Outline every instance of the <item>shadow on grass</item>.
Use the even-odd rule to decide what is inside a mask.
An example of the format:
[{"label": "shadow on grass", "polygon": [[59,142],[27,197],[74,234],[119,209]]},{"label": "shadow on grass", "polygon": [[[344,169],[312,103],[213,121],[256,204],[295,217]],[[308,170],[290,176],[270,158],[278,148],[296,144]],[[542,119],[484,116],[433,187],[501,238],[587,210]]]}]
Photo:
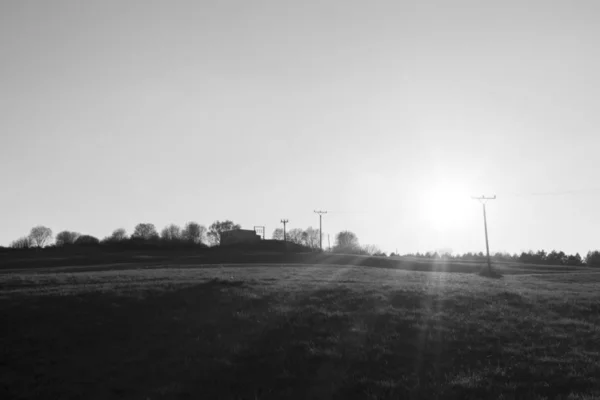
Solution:
[{"label": "shadow on grass", "polygon": [[503,275],[498,272],[494,269],[490,270],[487,268],[483,268],[479,271],[478,276],[494,279],[499,279],[503,278]]},{"label": "shadow on grass", "polygon": [[[527,354],[507,354],[505,345],[519,346],[523,336],[507,334],[500,340],[483,328],[498,318],[498,314],[475,314],[472,302],[482,300],[469,298],[444,299],[419,292],[361,292],[336,284],[317,290],[277,293],[261,291],[239,280],[215,279],[204,283],[162,292],[145,292],[142,297],[95,294],[17,298],[0,303],[3,324],[0,328],[0,398],[111,398],[170,399],[174,398],[275,399],[335,398],[341,399],[389,398],[496,398],[502,393],[524,398],[561,395],[597,389],[591,379],[600,369],[587,366],[587,372],[578,376],[568,375],[568,371],[585,365],[554,364],[537,369]],[[506,301],[517,307],[524,301],[505,292]]]}]

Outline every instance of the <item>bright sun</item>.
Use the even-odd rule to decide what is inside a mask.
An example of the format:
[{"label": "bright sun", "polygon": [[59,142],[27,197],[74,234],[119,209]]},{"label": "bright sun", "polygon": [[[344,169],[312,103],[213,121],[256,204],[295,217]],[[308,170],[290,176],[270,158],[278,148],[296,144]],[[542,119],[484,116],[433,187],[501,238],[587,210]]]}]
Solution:
[{"label": "bright sun", "polygon": [[466,188],[456,185],[451,185],[447,183],[443,183],[434,186],[429,189],[423,200],[422,207],[422,212],[426,220],[434,228],[441,231],[446,231],[463,226],[467,217],[472,211],[472,202]]}]

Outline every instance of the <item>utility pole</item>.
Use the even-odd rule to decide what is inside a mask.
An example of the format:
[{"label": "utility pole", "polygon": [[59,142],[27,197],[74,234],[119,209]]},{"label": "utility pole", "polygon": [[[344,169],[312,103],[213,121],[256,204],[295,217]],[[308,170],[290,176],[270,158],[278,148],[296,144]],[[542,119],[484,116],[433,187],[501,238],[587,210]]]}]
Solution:
[{"label": "utility pole", "polygon": [[488,234],[487,229],[486,206],[486,201],[496,199],[496,194],[492,197],[486,197],[482,195],[481,197],[472,197],[472,198],[480,201],[483,207],[484,226],[485,234],[486,246],[487,256],[488,272],[491,272],[491,261],[489,249]]},{"label": "utility pole", "polygon": [[327,211],[320,211],[314,210],[314,214],[315,213],[319,215],[320,227],[319,231],[320,233],[320,248],[322,251],[322,215],[327,213]]},{"label": "utility pole", "polygon": [[283,223],[284,229],[283,227],[284,237],[284,242],[286,242],[286,224],[290,221],[287,219],[283,219],[282,218],[281,223]]}]

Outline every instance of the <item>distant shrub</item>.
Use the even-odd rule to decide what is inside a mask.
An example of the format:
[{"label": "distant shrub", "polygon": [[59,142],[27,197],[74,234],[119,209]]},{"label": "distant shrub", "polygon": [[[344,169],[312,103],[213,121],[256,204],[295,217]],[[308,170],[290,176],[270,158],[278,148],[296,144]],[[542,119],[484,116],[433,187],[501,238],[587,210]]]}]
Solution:
[{"label": "distant shrub", "polygon": [[94,246],[99,244],[100,242],[98,238],[88,235],[82,235],[75,240],[74,245],[81,246]]},{"label": "distant shrub", "polygon": [[381,251],[378,246],[369,244],[367,245],[363,245],[362,248],[363,252],[369,255],[377,255],[381,253]]},{"label": "distant shrub", "polygon": [[159,238],[158,232],[156,230],[154,224],[148,223],[141,223],[136,226],[132,235],[132,239],[150,240],[154,240]]},{"label": "distant shrub", "polygon": [[118,229],[114,230],[110,237],[107,237],[108,241],[119,242],[129,239],[125,229],[121,228]]},{"label": "distant shrub", "polygon": [[56,235],[56,246],[58,247],[62,247],[62,246],[74,244],[77,239],[79,238],[80,234],[76,232],[66,231],[62,231]]},{"label": "distant shrub", "polygon": [[207,230],[206,227],[198,223],[192,221],[187,223],[181,232],[181,239],[187,242],[195,244],[201,244],[205,242],[206,234]]},{"label": "distant shrub", "polygon": [[336,234],[335,245],[331,252],[343,254],[366,255],[368,254],[366,250],[360,246],[358,238],[356,234],[350,231],[343,231]]}]

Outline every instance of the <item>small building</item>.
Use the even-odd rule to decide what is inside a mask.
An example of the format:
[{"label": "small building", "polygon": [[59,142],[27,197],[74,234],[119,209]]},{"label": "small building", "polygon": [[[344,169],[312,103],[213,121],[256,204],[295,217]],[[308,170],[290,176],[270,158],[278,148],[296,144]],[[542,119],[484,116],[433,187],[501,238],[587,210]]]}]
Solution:
[{"label": "small building", "polygon": [[226,231],[221,233],[220,245],[227,245],[245,243],[256,243],[260,241],[261,237],[253,230],[236,229],[234,230]]}]

